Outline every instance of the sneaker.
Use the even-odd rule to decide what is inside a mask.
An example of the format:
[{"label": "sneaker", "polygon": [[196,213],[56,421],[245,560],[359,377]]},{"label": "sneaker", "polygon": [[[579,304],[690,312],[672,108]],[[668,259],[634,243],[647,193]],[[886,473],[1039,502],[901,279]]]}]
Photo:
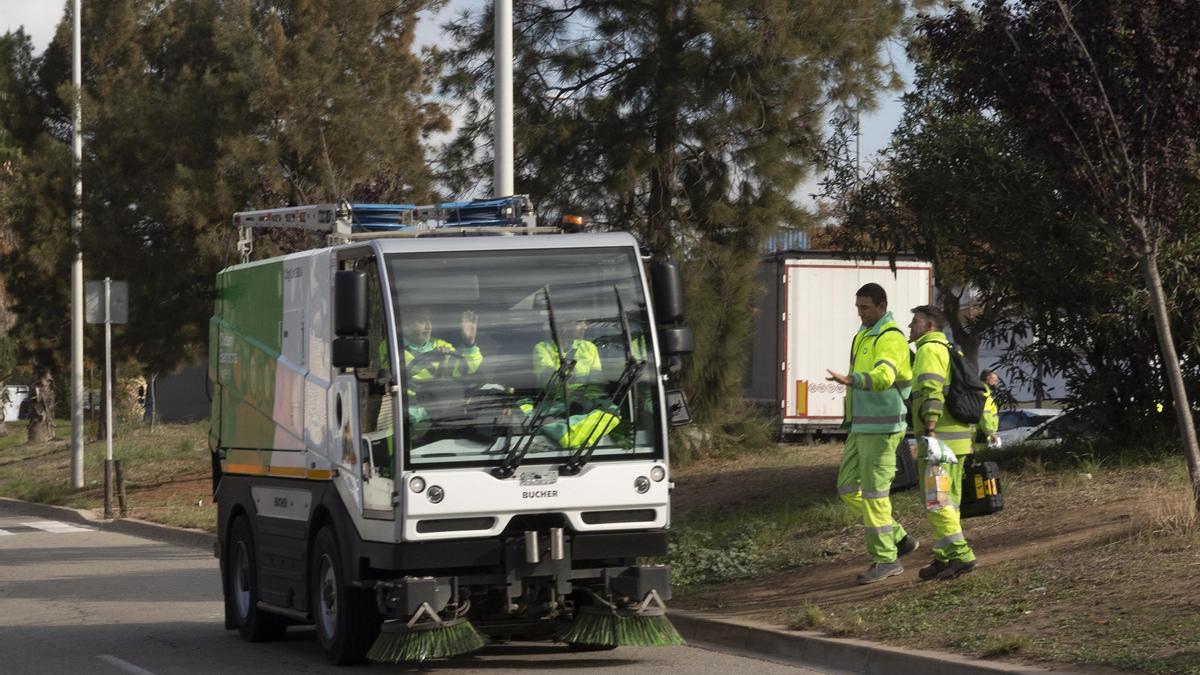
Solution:
[{"label": "sneaker", "polygon": [[976,566],[976,560],[970,561],[950,561],[943,570],[936,575],[936,579],[941,580],[945,580],[952,579],[972,571]]},{"label": "sneaker", "polygon": [[938,575],[949,567],[951,563],[935,559],[931,564],[921,568],[918,572],[918,575],[921,580],[931,580],[938,577]]},{"label": "sneaker", "polygon": [[893,562],[889,563],[873,563],[864,574],[857,575],[857,584],[869,584],[884,580],[889,577],[901,574],[903,571],[903,566],[898,562]]},{"label": "sneaker", "polygon": [[916,538],[906,534],[897,544],[898,557],[902,557],[917,550],[919,547],[919,542]]}]

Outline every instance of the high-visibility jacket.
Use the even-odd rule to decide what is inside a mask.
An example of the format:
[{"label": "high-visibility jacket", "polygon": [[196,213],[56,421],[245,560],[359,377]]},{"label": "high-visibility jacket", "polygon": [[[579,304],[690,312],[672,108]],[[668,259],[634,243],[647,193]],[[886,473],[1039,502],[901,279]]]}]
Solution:
[{"label": "high-visibility jacket", "polygon": [[846,391],[844,424],[857,433],[889,434],[906,429],[906,402],[911,391],[912,375],[907,339],[888,312],[873,326],[860,328],[852,340],[850,363],[851,384]]},{"label": "high-visibility jacket", "polygon": [[914,377],[912,409],[914,432],[919,435],[923,434],[931,421],[935,423],[935,431],[938,439],[944,442],[958,455],[969,454],[972,450],[974,426],[955,419],[945,408],[946,393],[951,382],[951,371],[948,341],[941,331],[930,331],[915,342],[917,350],[913,366]]},{"label": "high-visibility jacket", "polygon": [[441,374],[444,368],[449,368],[451,377],[460,377],[465,374],[476,372],[480,367],[483,357],[478,345],[473,345],[464,349],[461,353],[462,361],[445,356],[428,364],[422,365],[413,370],[411,365],[418,355],[445,348],[451,353],[457,353],[455,347],[447,341],[437,338],[432,338],[421,345],[414,345],[405,341],[404,346],[405,365],[411,380],[424,380],[431,379]]},{"label": "high-visibility jacket", "polygon": [[[578,384],[594,378],[600,374],[601,362],[596,345],[592,341],[581,339],[575,339],[569,348],[576,363],[572,375],[572,383]],[[558,369],[560,362],[557,348],[552,342],[544,341],[536,344],[533,353],[533,370],[540,383],[544,384],[548,380],[550,375]]]},{"label": "high-visibility jacket", "polygon": [[998,431],[998,410],[989,386],[985,385],[984,404],[983,412],[980,420],[976,427],[974,450],[979,451],[987,449],[990,437]]}]

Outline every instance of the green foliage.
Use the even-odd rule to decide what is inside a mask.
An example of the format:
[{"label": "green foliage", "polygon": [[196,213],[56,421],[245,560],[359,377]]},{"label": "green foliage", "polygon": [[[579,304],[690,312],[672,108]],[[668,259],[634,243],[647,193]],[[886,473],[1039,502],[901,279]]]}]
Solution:
[{"label": "green foliage", "polygon": [[[901,32],[905,3],[888,0],[859,0],[839,3],[767,2],[760,0],[651,0],[639,3],[539,0],[515,6],[515,96],[516,192],[530,193],[544,216],[556,221],[559,213],[587,213],[592,229],[634,232],[654,255],[682,258],[698,352],[692,359],[685,384],[705,431],[721,436],[744,411],[736,404],[748,354],[754,271],[760,242],[780,226],[806,227],[812,217],[794,204],[791,196],[815,166],[823,116],[836,105],[854,104],[869,110],[877,92],[899,82],[880,44]],[[456,48],[434,54],[444,74],[439,93],[458,104],[464,127],[445,150],[443,179],[454,193],[489,192],[491,103],[492,15],[466,14],[450,25]]]},{"label": "green foliage", "polygon": [[[422,98],[428,91],[412,42],[418,14],[429,2],[398,4],[381,0],[291,0],[165,3],[148,0],[83,3],[84,230],[82,245],[89,278],[111,277],[130,280],[131,324],[116,331],[115,347],[156,373],[193,361],[206,342],[213,275],[228,259],[231,242],[230,216],[236,210],[339,200],[409,201],[428,197],[430,178],[420,140],[446,124],[442,115]],[[60,372],[67,359],[69,266],[73,249],[65,226],[70,214],[70,30],[60,30],[44,54],[34,57],[27,38],[18,32],[0,40],[0,87],[16,92],[14,100],[0,95],[0,120],[23,154],[8,213],[15,242],[4,263],[5,282],[16,303],[22,356],[47,372]],[[5,109],[5,99],[19,102],[15,109]]]},{"label": "green foliage", "polygon": [[754,577],[766,569],[766,556],[753,533],[746,531],[727,537],[719,537],[710,532],[699,530],[676,530],[669,545],[668,556],[672,566],[672,583],[679,588],[740,580]]},{"label": "green foliage", "polygon": [[1040,160],[1069,205],[1065,212],[1082,218],[1073,224],[1071,243],[1087,245],[1100,238],[1136,269],[1138,284],[1126,283],[1107,322],[1142,324],[1157,350],[1142,350],[1130,359],[1107,357],[1114,347],[1130,346],[1129,331],[1081,331],[1090,339],[1080,342],[1081,326],[1042,326],[1051,344],[1065,352],[1083,352],[1096,359],[1117,363],[1116,396],[1106,393],[1102,384],[1088,392],[1108,406],[1105,414],[1132,407],[1134,419],[1153,409],[1154,399],[1129,400],[1124,385],[1148,369],[1176,403],[1176,424],[1195,480],[1193,491],[1200,510],[1200,452],[1186,386],[1196,384],[1200,371],[1190,355],[1195,345],[1176,346],[1171,319],[1192,324],[1189,304],[1196,298],[1194,279],[1172,279],[1172,270],[1189,266],[1163,262],[1165,256],[1179,256],[1195,265],[1199,174],[1196,140],[1200,135],[1200,81],[1193,75],[1200,67],[1200,54],[1193,48],[1200,37],[1194,6],[1163,0],[1067,3],[1062,0],[980,0],[974,12],[959,5],[944,16],[927,20],[921,29],[934,59],[947,66],[946,86],[965,102],[1014,126],[1030,156]]},{"label": "green foliage", "polygon": [[[905,113],[880,166],[859,182],[844,151],[833,155],[835,171],[826,192],[843,198],[835,240],[842,248],[888,256],[909,250],[934,261],[939,289],[957,339],[968,345],[994,338],[1008,351],[1001,362],[1036,392],[1045,377],[1058,374],[1067,382],[1067,393],[1056,392],[1108,441],[1098,446],[1105,453],[1171,436],[1174,417],[1157,413],[1157,404],[1171,405],[1167,374],[1137,245],[1127,246],[1110,235],[1123,199],[1076,176],[1089,160],[1067,146],[1072,142],[1059,108],[1077,125],[1082,115],[1103,116],[1079,93],[1088,79],[1055,1],[981,5],[979,14],[957,9],[944,21],[928,20],[909,50],[919,67],[915,91],[905,97]],[[1173,195],[1169,206],[1151,198],[1163,210],[1157,258],[1187,390],[1200,388],[1200,336],[1193,318],[1200,310],[1200,288],[1192,273],[1200,259],[1194,214],[1198,203],[1194,169],[1182,167],[1176,173],[1150,164],[1171,159],[1188,137],[1164,122],[1134,119],[1146,104],[1139,91],[1152,91],[1167,120],[1193,107],[1181,103],[1198,94],[1155,66],[1139,73],[1142,90],[1123,80],[1111,91],[1130,98],[1113,101],[1120,124],[1146,143],[1133,153],[1160,184],[1146,188]],[[1072,10],[1092,51],[1105,53],[1102,80],[1129,72],[1131,53],[1155,43],[1180,45],[1181,33],[1162,22],[1173,10],[1154,3],[1117,3],[1075,5]],[[1108,20],[1140,22],[1145,31],[1137,36],[1110,32]],[[1035,84],[1043,78],[1076,77],[1069,86]],[[1113,149],[1115,138],[1104,134],[1088,147]],[[1031,47],[1005,62],[1014,43]],[[1088,135],[1109,124],[1102,120],[1086,126]],[[1166,154],[1147,153],[1158,143]]]}]

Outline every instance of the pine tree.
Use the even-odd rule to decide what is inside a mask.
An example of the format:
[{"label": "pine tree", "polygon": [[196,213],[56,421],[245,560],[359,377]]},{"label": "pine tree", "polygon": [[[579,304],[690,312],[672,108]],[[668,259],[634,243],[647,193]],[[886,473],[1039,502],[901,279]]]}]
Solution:
[{"label": "pine tree", "polygon": [[[232,243],[231,215],[238,210],[302,203],[371,199],[403,201],[428,197],[430,176],[421,145],[423,137],[446,124],[437,109],[422,100],[428,89],[412,40],[422,2],[399,4],[382,0],[200,0],[181,4],[148,0],[112,0],[83,6],[85,276],[129,280],[131,323],[116,332],[114,348],[145,366],[148,378],[194,360],[205,347],[214,274],[227,259]],[[68,236],[70,193],[70,20],[67,16],[45,54],[35,59],[27,48],[3,70],[20,75],[24,153],[18,179],[21,197],[10,213],[17,246],[5,266],[23,353],[35,366],[35,379],[46,381],[67,364],[70,242]]]},{"label": "pine tree", "polygon": [[[824,113],[838,104],[871,108],[876,92],[898,81],[880,46],[903,29],[904,2],[861,0],[839,3],[753,0],[533,0],[515,6],[516,191],[531,194],[547,219],[564,212],[589,214],[596,228],[633,230],[655,255],[683,257],[698,348],[687,375],[689,393],[699,404],[698,417],[713,427],[740,416],[739,400],[754,291],[752,280],[761,241],[778,227],[807,227],[811,216],[796,205],[793,193],[814,167]],[[487,142],[491,120],[491,14],[464,17],[449,26],[458,47],[437,57],[445,72],[440,93],[459,104],[464,127],[446,149],[443,178],[454,192],[477,190],[491,170]]]}]

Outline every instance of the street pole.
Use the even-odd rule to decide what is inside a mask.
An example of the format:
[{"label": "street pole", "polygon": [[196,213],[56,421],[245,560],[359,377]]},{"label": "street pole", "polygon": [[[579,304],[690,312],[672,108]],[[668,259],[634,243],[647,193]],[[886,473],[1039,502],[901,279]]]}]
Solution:
[{"label": "street pole", "polygon": [[83,200],[82,177],[82,131],[81,104],[82,88],[81,65],[81,0],[73,0],[73,71],[72,75],[73,91],[73,153],[72,170],[74,181],[71,230],[74,253],[71,276],[71,401],[72,434],[71,441],[71,487],[77,489],[84,487],[84,383],[83,379],[84,347],[83,335],[84,317],[82,235],[82,213]]},{"label": "street pole", "polygon": [[494,197],[505,197],[514,194],[513,177],[514,146],[513,139],[513,69],[512,0],[495,0],[494,49]]},{"label": "street pole", "polygon": [[106,456],[104,466],[104,512],[105,518],[112,518],[112,465],[113,461],[112,450],[112,398],[111,337],[112,314],[111,309],[111,277],[105,277],[104,284],[105,371]]}]

